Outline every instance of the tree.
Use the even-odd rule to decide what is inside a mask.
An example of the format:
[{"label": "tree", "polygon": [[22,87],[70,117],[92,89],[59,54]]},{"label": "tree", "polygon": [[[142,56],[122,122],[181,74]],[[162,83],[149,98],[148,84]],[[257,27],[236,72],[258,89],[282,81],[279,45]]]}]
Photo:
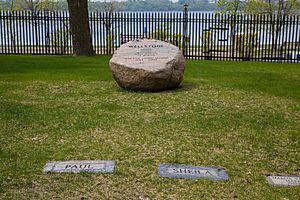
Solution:
[{"label": "tree", "polygon": [[220,13],[226,13],[230,14],[230,18],[231,18],[229,23],[230,29],[230,35],[232,48],[231,49],[232,52],[231,53],[233,57],[235,52],[236,46],[236,35],[238,31],[237,28],[237,15],[242,9],[242,2],[241,4],[240,0],[219,0],[217,5],[218,5]]},{"label": "tree", "polygon": [[[273,1],[269,0],[268,2],[263,1],[259,1],[251,0],[246,4],[244,11],[248,14],[263,14],[268,16],[271,21],[270,23],[270,27],[271,29],[270,34],[272,38],[272,50],[277,49],[278,47],[278,43],[281,33],[285,26],[286,21],[289,15],[291,15],[299,13],[300,9],[300,2],[296,0],[279,0]],[[278,53],[280,53],[279,50]]]},{"label": "tree", "polygon": [[88,14],[87,0],[68,0],[68,5],[70,18],[70,22],[73,46],[73,50],[75,55],[94,55],[95,53],[92,46],[92,42],[90,32]]},{"label": "tree", "polygon": [[113,47],[115,43],[116,37],[114,34],[114,29],[116,29],[118,27],[115,20],[113,20],[113,16],[116,11],[121,10],[122,6],[123,8],[123,3],[115,0],[104,0],[101,2],[96,2],[98,3],[91,1],[89,3],[90,7],[94,7],[94,9],[99,10],[104,13],[105,16],[101,21],[103,24],[106,31],[106,47],[107,53],[111,54],[112,52]]}]

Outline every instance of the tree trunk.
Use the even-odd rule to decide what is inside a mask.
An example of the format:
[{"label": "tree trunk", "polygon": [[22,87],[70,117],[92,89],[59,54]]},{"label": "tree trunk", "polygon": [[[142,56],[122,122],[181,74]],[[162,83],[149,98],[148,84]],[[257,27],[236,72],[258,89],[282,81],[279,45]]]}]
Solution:
[{"label": "tree trunk", "polygon": [[90,32],[89,25],[88,15],[87,0],[67,0],[68,4],[70,19],[71,32],[72,36],[73,50],[74,54],[79,56],[80,55],[94,55],[95,53],[93,49],[92,44]]}]

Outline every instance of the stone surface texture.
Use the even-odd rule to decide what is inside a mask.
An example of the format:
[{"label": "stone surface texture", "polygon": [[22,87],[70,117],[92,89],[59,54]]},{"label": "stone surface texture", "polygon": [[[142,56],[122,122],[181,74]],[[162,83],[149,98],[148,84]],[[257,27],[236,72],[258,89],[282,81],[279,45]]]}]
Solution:
[{"label": "stone surface texture", "polygon": [[60,172],[58,173],[67,172],[71,172],[76,173],[83,172],[104,173],[111,173],[114,171],[115,161],[111,160],[72,160],[68,161],[57,161],[47,162],[43,170],[45,172]]},{"label": "stone surface texture", "polygon": [[266,175],[266,178],[269,183],[273,185],[288,186],[299,186],[300,184],[300,176],[288,175]]},{"label": "stone surface texture", "polygon": [[131,90],[142,91],[158,91],[176,88],[179,87],[183,79],[183,75],[185,66],[185,60],[183,55],[179,48],[171,44],[161,41],[149,39],[139,39],[137,40],[131,41],[121,46],[115,53],[109,63],[113,76],[120,87]]},{"label": "stone surface texture", "polygon": [[159,163],[158,168],[158,176],[164,177],[177,178],[186,178],[190,179],[195,178],[204,178],[216,180],[225,180],[229,179],[229,177],[225,169],[221,167],[198,166],[187,165],[183,164],[177,164]]}]

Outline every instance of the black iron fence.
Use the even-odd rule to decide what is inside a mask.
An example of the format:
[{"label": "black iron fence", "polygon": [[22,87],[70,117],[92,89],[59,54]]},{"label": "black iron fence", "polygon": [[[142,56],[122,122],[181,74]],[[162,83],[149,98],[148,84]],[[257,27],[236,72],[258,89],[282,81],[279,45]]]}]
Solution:
[{"label": "black iron fence", "polygon": [[[196,12],[185,12],[119,12],[113,13],[91,12],[89,17],[90,23],[92,41],[94,49],[97,54],[113,54],[120,45],[134,39],[143,38],[151,38],[163,40],[179,47],[183,51],[186,58],[191,59],[230,60],[273,61],[300,62],[300,21],[298,15],[288,16],[252,15],[236,15]],[[0,11],[0,54],[72,54],[72,37],[70,32],[69,17],[68,12],[56,12],[42,11],[38,12],[20,11]]]}]

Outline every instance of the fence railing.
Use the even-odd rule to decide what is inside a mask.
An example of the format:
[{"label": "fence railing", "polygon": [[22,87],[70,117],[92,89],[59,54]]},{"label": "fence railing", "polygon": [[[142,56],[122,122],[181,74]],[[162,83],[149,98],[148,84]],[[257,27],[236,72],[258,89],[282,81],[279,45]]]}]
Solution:
[{"label": "fence railing", "polygon": [[[273,61],[300,62],[300,21],[298,15],[281,16],[259,15],[236,15],[209,13],[193,12],[183,11],[185,12],[119,12],[113,13],[91,12],[89,18],[93,48],[97,54],[113,54],[120,45],[131,40],[142,38],[152,38],[166,41],[179,47],[183,52],[186,58],[191,59],[230,60]],[[0,11],[0,54],[72,54],[72,37],[70,32],[69,13],[64,11],[56,12],[42,11],[33,13],[28,11]]]}]

